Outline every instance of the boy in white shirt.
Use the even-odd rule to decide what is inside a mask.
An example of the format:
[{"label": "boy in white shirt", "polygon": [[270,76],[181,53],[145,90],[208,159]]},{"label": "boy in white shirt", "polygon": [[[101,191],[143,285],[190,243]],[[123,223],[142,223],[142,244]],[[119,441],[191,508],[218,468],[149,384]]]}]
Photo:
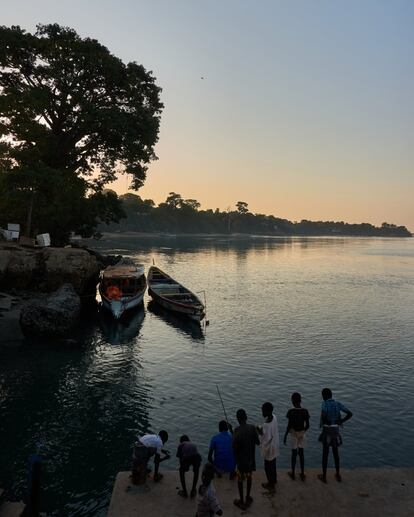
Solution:
[{"label": "boy in white shirt", "polygon": [[[152,434],[147,434],[139,438],[134,447],[133,455],[132,480],[134,484],[144,484],[147,474],[147,465],[150,458],[154,455],[154,474],[153,478],[155,482],[160,481],[163,476],[159,472],[159,464],[164,461],[170,458],[169,452],[161,448],[168,440],[168,434],[165,430],[161,430],[158,435]],[[161,453],[165,453],[162,459],[161,457]]]},{"label": "boy in white shirt", "polygon": [[262,405],[262,414],[265,419],[265,421],[262,427],[258,429],[260,437],[262,458],[264,458],[264,467],[267,479],[267,483],[262,484],[263,488],[270,490],[274,490],[277,482],[276,459],[279,454],[279,438],[277,418],[273,413],[273,405],[269,402],[267,402]]}]

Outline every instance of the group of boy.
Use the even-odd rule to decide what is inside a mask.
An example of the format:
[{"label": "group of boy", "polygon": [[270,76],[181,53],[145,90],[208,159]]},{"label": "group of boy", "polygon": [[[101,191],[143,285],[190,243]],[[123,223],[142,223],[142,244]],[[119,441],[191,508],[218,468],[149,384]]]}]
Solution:
[{"label": "group of boy", "polygon": [[[262,405],[263,424],[259,426],[249,425],[246,411],[242,409],[237,410],[236,417],[239,425],[235,429],[225,420],[219,421],[219,432],[211,439],[207,462],[202,472],[201,484],[197,493],[197,486],[202,459],[195,445],[186,434],[181,436],[176,455],[180,463],[179,469],[181,488],[177,494],[185,498],[197,496],[197,517],[209,517],[215,514],[222,515],[222,510],[211,482],[213,478],[228,474],[231,479],[237,478],[238,491],[239,497],[234,500],[234,504],[242,510],[246,509],[254,502],[251,494],[253,473],[256,469],[255,454],[256,446],[260,446],[267,480],[262,486],[267,490],[274,491],[277,483],[277,475],[276,460],[279,454],[279,436],[277,419],[273,412],[273,406],[269,401]],[[322,403],[320,425],[322,429],[319,439],[323,444],[322,465],[322,474],[317,478],[324,483],[328,482],[326,477],[329,449],[332,449],[335,465],[337,482],[341,481],[338,447],[343,443],[338,428],[353,415],[343,404],[334,400],[330,389],[325,387],[322,391]],[[307,409],[301,407],[301,395],[296,392],[291,395],[292,407],[287,413],[288,422],[283,441],[286,446],[289,435],[291,443],[291,470],[287,473],[292,480],[296,479],[296,463],[299,456],[300,470],[300,480],[305,481],[305,462],[304,458],[305,436],[309,426],[310,415]],[[158,435],[145,435],[139,439],[134,448],[132,476],[136,483],[148,473],[147,465],[150,457],[154,455],[154,481],[158,481],[163,477],[159,472],[159,464],[170,457],[169,452],[162,449],[168,438],[168,432],[160,431]],[[190,492],[187,491],[185,475],[191,467],[193,471],[193,479]]]}]

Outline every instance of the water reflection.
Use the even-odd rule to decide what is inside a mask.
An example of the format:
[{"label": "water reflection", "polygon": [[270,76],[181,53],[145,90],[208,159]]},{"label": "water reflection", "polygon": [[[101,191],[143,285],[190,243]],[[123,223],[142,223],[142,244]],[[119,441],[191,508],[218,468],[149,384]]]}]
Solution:
[{"label": "water reflection", "polygon": [[184,316],[181,316],[165,309],[152,300],[148,302],[147,310],[164,321],[168,326],[172,327],[180,333],[188,336],[195,341],[204,341],[204,334],[202,326],[199,322],[194,321]]},{"label": "water reflection", "polygon": [[[370,241],[363,237],[358,238],[342,237],[316,237],[294,236],[284,237],[246,236],[233,237],[217,236],[208,237],[188,236],[144,236],[128,234],[107,234],[99,241],[84,241],[94,248],[113,253],[121,253],[125,255],[142,255],[141,260],[156,257],[162,255],[165,264],[174,265],[174,259],[177,255],[204,252],[215,254],[222,256],[231,253],[240,261],[246,260],[249,255],[260,252],[267,251],[275,253],[296,249],[308,250],[306,249],[343,248],[349,245],[361,247],[365,247]],[[118,247],[121,242],[123,247]]]},{"label": "water reflection", "polygon": [[127,344],[135,339],[139,335],[145,316],[143,305],[125,314],[121,320],[116,320],[103,308],[100,309],[99,314],[99,326],[107,342],[113,345]]},{"label": "water reflection", "polygon": [[12,498],[21,499],[26,491],[26,464],[29,454],[34,451],[36,442],[40,441],[44,443],[46,453],[42,483],[42,508],[50,515],[104,515],[115,474],[118,470],[128,469],[132,443],[136,435],[146,432],[150,428],[149,411],[152,404],[152,378],[143,371],[141,349],[136,344],[145,314],[143,308],[119,325],[92,312],[80,333],[84,338],[83,343],[76,340],[43,343],[22,342],[21,346],[5,350],[0,347],[0,442],[8,445],[2,449],[0,465],[0,479]]}]

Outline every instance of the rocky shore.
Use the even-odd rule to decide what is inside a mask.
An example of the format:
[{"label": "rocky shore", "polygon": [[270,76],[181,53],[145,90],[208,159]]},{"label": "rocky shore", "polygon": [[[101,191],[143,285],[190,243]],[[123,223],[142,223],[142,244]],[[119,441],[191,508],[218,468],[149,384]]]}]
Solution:
[{"label": "rocky shore", "polygon": [[64,337],[78,324],[82,302],[95,300],[100,270],[117,261],[120,257],[104,257],[90,250],[78,247],[54,248],[27,248],[10,242],[0,244],[0,340],[10,342],[26,337]]},{"label": "rocky shore", "polygon": [[69,248],[27,248],[8,243],[0,245],[0,290],[13,293],[20,291],[29,291],[47,293],[54,291],[66,283],[70,283],[79,296],[90,294],[95,292],[100,270],[102,266],[97,257],[89,253],[86,249],[67,247]]}]

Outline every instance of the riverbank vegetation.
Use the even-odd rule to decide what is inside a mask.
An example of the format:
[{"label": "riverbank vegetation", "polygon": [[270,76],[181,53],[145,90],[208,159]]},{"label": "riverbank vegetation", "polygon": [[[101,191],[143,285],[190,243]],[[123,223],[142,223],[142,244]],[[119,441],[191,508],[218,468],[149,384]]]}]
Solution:
[{"label": "riverbank vegetation", "polygon": [[293,222],[273,215],[255,214],[251,213],[247,203],[243,201],[238,201],[233,210],[223,211],[216,209],[201,210],[199,201],[192,199],[185,199],[179,194],[171,192],[165,201],[156,206],[152,199],[143,199],[136,194],[128,193],[119,197],[126,217],[117,224],[105,225],[100,225],[100,231],[127,231],[167,233],[203,233],[210,234],[214,233],[223,234],[240,233],[264,235],[339,235],[362,236],[389,236],[408,237],[412,235],[406,227],[385,223],[378,227],[367,223],[357,224],[352,224],[341,221],[315,221],[303,220],[299,222]]},{"label": "riverbank vegetation", "polygon": [[119,174],[128,173],[131,180],[130,188],[137,190],[144,183],[148,163],[155,159],[154,146],[157,141],[162,104],[160,100],[160,89],[151,73],[135,62],[125,64],[96,40],[81,37],[72,29],[54,24],[38,26],[34,34],[28,33],[18,26],[0,27],[0,227],[9,222],[20,223],[25,234],[30,236],[46,232],[50,233],[55,244],[64,244],[72,231],[86,237],[92,235],[99,221],[118,221],[123,214],[117,196],[104,190],[104,186],[114,180]]}]

